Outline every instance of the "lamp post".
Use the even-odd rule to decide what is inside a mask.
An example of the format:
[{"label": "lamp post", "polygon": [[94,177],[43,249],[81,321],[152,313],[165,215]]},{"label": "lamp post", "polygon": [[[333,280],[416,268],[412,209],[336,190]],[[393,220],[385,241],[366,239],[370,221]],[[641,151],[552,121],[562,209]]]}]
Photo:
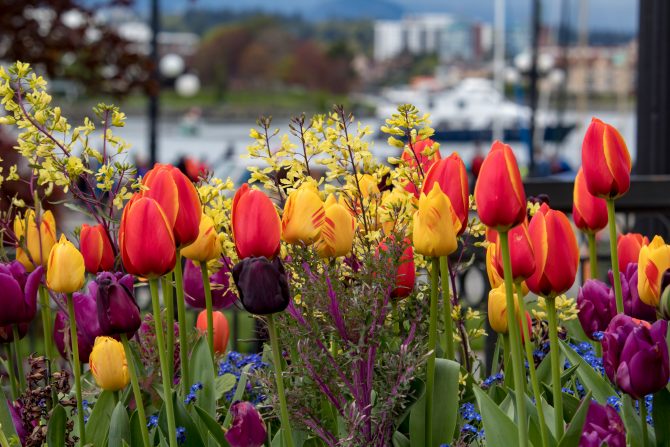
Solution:
[{"label": "lamp post", "polygon": [[150,22],[151,26],[150,51],[151,68],[150,79],[148,109],[149,127],[149,156],[150,166],[153,166],[157,160],[157,125],[159,110],[160,80],[159,71],[159,65],[158,44],[157,39],[160,28],[160,23],[159,0],[151,0]]}]

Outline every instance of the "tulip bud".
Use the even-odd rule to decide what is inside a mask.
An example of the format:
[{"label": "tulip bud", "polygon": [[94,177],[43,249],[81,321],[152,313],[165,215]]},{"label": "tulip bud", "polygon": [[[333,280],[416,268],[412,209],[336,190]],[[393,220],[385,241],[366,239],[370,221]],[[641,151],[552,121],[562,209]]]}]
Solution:
[{"label": "tulip bud", "polygon": [[427,193],[431,191],[434,184],[438,183],[441,189],[449,198],[454,211],[460,222],[460,226],[459,235],[463,233],[467,226],[469,206],[469,188],[466,168],[464,163],[457,153],[454,152],[448,157],[435,162],[425,176],[421,190],[422,193]]},{"label": "tulip bud", "polygon": [[175,241],[171,227],[159,203],[151,198],[135,195],[126,205],[122,215],[119,231],[119,244],[122,260],[126,271],[134,275],[151,278],[159,277],[169,272],[174,268],[176,261],[176,254]]},{"label": "tulip bud", "polygon": [[[535,262],[533,249],[528,230],[528,224],[526,220],[521,224],[516,226],[508,231],[508,239],[513,281],[516,282],[529,278],[535,271]],[[502,261],[501,245],[496,243],[496,247],[495,266],[500,277],[504,277],[504,271]],[[497,235],[495,241],[498,242]]]},{"label": "tulip bud", "polygon": [[37,293],[44,269],[40,266],[29,274],[26,271],[22,263],[15,261],[8,264],[0,264],[0,289],[2,292],[0,295],[0,306],[3,310],[0,313],[0,326],[24,323],[29,323],[35,316],[37,308]]},{"label": "tulip bud", "polygon": [[[410,240],[406,238],[401,245],[405,247],[400,255],[397,264],[395,279],[395,287],[391,293],[391,297],[400,299],[409,296],[413,291],[415,283],[416,269],[414,261],[414,255]],[[385,242],[380,243],[378,251],[388,252],[389,248]],[[400,245],[398,248],[402,248]],[[389,267],[393,268],[391,265]]]},{"label": "tulip bud", "polygon": [[527,279],[527,284],[530,290],[536,294],[549,297],[559,295],[568,290],[574,283],[579,262],[579,255],[577,241],[575,235],[568,219],[562,212],[550,209],[545,202],[533,217],[529,226],[529,232],[532,243],[535,260],[535,271],[532,276]]},{"label": "tulip bud", "polygon": [[140,326],[141,322],[140,310],[135,301],[133,290],[134,286],[134,279],[132,275],[123,276],[119,273],[102,272],[98,274],[95,281],[98,286],[96,296],[98,318],[102,334],[109,336],[123,334],[127,334],[130,339]]},{"label": "tulip bud", "polygon": [[[73,297],[73,302],[77,327],[78,347],[80,360],[84,362],[88,361],[96,337],[102,334],[98,318],[96,299],[97,291],[97,285],[94,280],[88,283],[87,293],[74,292]],[[56,345],[59,351],[64,358],[68,357],[67,352],[71,350],[69,322],[68,316],[65,312],[59,311],[56,315],[54,324],[53,337]]]},{"label": "tulip bud", "polygon": [[642,247],[639,254],[638,271],[638,291],[640,299],[648,305],[656,307],[659,303],[662,282],[665,271],[670,268],[670,245],[665,244],[663,237],[656,235],[650,244]]},{"label": "tulip bud", "polygon": [[263,256],[267,258],[272,258],[280,251],[281,223],[275,207],[268,197],[261,191],[249,188],[248,183],[239,188],[234,197],[232,205],[232,227],[236,248],[240,259]]},{"label": "tulip bud", "polygon": [[[214,351],[218,354],[223,354],[226,350],[229,338],[229,327],[227,319],[223,313],[219,311],[213,311],[213,331]],[[207,315],[207,311],[203,310],[198,315],[196,324],[197,328],[202,334],[206,334],[208,330]]]},{"label": "tulip bud", "polygon": [[630,154],[622,137],[614,127],[594,117],[584,137],[582,148],[582,167],[588,190],[593,196],[605,198],[616,198],[622,196],[628,191],[630,183],[630,174],[632,166]]},{"label": "tulip bud", "polygon": [[[656,320],[656,308],[641,301],[638,292],[638,267],[637,263],[629,263],[626,270],[620,272],[624,310],[625,314],[635,318],[652,322]],[[611,301],[615,304],[615,294],[614,289],[610,289],[609,292]],[[608,275],[610,284],[613,284],[613,271],[609,270]]]},{"label": "tulip bud", "polygon": [[59,242],[53,246],[49,256],[46,279],[47,286],[55,292],[64,293],[72,293],[80,289],[83,285],[85,281],[85,270],[84,259],[82,255],[71,242],[66,239],[65,235],[61,235]]},{"label": "tulip bud", "polygon": [[107,233],[101,223],[92,227],[84,223],[81,228],[80,239],[80,250],[84,258],[85,267],[87,271],[94,274],[103,271],[108,271],[114,268],[114,253]]},{"label": "tulip bud", "polygon": [[460,229],[460,222],[451,205],[449,197],[442,192],[439,183],[435,183],[428,195],[421,193],[418,210],[414,213],[413,234],[413,242],[415,250],[422,255],[435,257],[446,256],[454,252],[457,247],[456,235]]},{"label": "tulip bud", "polygon": [[658,307],[661,317],[666,320],[670,320],[670,286],[666,286],[663,290],[661,296]]},{"label": "tulip bud", "polygon": [[[216,309],[229,308],[238,298],[230,284],[231,266],[229,258],[225,257],[221,259],[221,267],[209,276],[212,298],[212,307]],[[186,260],[183,276],[183,282],[185,294],[184,297],[186,302],[190,307],[198,309],[206,309],[206,303],[201,268],[190,260]]]},{"label": "tulip bud", "polygon": [[504,281],[498,269],[499,262],[497,259],[497,243],[490,243],[487,247],[486,254],[486,262],[487,274],[489,282],[491,289],[495,289],[499,287]]},{"label": "tulip bud", "polygon": [[492,146],[491,150],[482,165],[474,193],[477,210],[480,219],[485,225],[501,230],[506,230],[523,222],[526,217],[526,198],[520,174],[514,153],[510,147],[496,140]]},{"label": "tulip bud", "polygon": [[318,237],[325,218],[325,213],[324,206],[317,189],[315,185],[311,183],[304,183],[301,187],[291,192],[286,201],[282,218],[282,237],[287,243],[294,244],[312,244]]},{"label": "tulip bud", "polygon": [[271,261],[264,257],[246,258],[233,267],[233,278],[238,289],[240,299],[244,308],[249,312],[256,315],[270,314],[283,311],[288,305],[291,298],[288,281],[284,267],[280,259],[276,258]]},{"label": "tulip bud", "polygon": [[181,254],[185,257],[194,261],[205,262],[218,258],[221,253],[221,244],[217,233],[214,227],[214,223],[211,217],[203,214],[199,226],[199,231],[198,238],[191,244],[181,249]]},{"label": "tulip bud", "polygon": [[325,219],[321,229],[319,240],[315,244],[316,252],[322,257],[336,257],[343,256],[349,253],[352,249],[355,231],[355,220],[345,207],[335,202],[334,197],[331,195],[324,205],[325,209]]},{"label": "tulip bud", "polygon": [[108,391],[117,391],[126,387],[130,380],[127,361],[122,343],[110,337],[100,336],[95,339],[95,343],[91,352],[89,360],[90,369],[96,382],[101,389]]},{"label": "tulip bud", "polygon": [[606,284],[599,280],[595,279],[590,279],[585,282],[583,286],[579,288],[577,300],[578,317],[581,325],[587,337],[595,341],[594,333],[604,331],[607,327],[612,319],[617,313],[614,296],[610,294],[610,289]]},{"label": "tulip bud", "polygon": [[26,211],[23,219],[16,216],[13,227],[15,235],[17,239],[16,260],[22,263],[26,270],[30,272],[34,270],[36,266],[41,265],[46,266],[48,257],[51,250],[56,241],[56,228],[54,216],[51,211],[47,210],[41,217],[40,221],[39,232],[37,227],[35,213],[32,209]]},{"label": "tulip bud", "polygon": [[626,436],[624,423],[616,410],[608,405],[601,405],[592,400],[589,405],[578,447],[600,447],[604,445],[611,447],[626,447]]},{"label": "tulip bud", "polygon": [[649,244],[648,238],[638,233],[629,233],[618,236],[617,247],[619,266],[619,271],[625,271],[629,263],[638,263],[640,251],[642,247]]},{"label": "tulip bud", "polygon": [[267,431],[266,426],[260,414],[250,402],[242,401],[236,401],[230,408],[230,413],[232,417],[232,422],[230,428],[226,431],[225,436],[227,441],[231,447],[260,447],[265,443],[267,436]]},{"label": "tulip bud", "polygon": [[[508,329],[506,294],[504,283],[498,287],[490,290],[488,300],[488,317],[491,328],[499,334],[507,334]],[[518,305],[518,295],[514,292],[513,297],[515,305],[515,312],[519,325],[520,333],[524,342],[523,331],[518,313],[519,310]],[[532,322],[528,313],[526,312],[525,319],[528,329],[530,335],[532,332]]]},{"label": "tulip bud", "polygon": [[201,203],[196,189],[192,182],[177,168],[170,165],[157,163],[154,168],[148,171],[141,182],[149,189],[142,192],[143,196],[156,200],[165,214],[170,228],[173,232],[176,245],[180,247],[185,246],[195,241],[199,233],[199,225],[202,214]]},{"label": "tulip bud", "polygon": [[441,159],[441,155],[438,149],[431,155],[427,154],[433,150],[434,141],[428,138],[423,139],[418,139],[411,145],[406,146],[401,156],[402,160],[411,168],[418,170],[419,164],[424,174],[428,172],[435,162]]},{"label": "tulip bud", "polygon": [[608,224],[607,205],[604,199],[593,196],[588,190],[582,168],[580,168],[575,178],[573,196],[573,219],[577,227],[584,232],[589,233],[595,233],[605,228]]}]

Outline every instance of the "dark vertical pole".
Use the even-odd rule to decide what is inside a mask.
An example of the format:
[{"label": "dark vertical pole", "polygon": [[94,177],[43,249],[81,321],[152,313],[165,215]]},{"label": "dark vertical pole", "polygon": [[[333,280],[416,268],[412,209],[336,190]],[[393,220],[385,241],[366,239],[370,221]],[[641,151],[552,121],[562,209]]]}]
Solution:
[{"label": "dark vertical pole", "polygon": [[160,21],[159,0],[151,0],[151,15],[150,13],[151,27],[150,54],[151,64],[148,111],[149,129],[149,158],[151,167],[157,160],[157,125],[159,110],[159,103],[160,85],[158,43],[157,39],[160,27]]},{"label": "dark vertical pole", "polygon": [[540,26],[540,0],[532,0],[531,48],[531,65],[529,75],[529,105],[531,110],[531,114],[529,126],[529,175],[533,175],[535,171],[535,142],[536,116],[538,97],[538,80],[539,76],[538,69],[538,53]]},{"label": "dark vertical pole", "polygon": [[570,32],[569,15],[569,0],[561,0],[561,7],[559,31],[560,61],[560,68],[563,70],[564,76],[559,89],[557,101],[557,121],[556,125],[559,127],[562,125],[566,106],[567,94],[567,82],[569,70],[568,56],[569,36]]}]

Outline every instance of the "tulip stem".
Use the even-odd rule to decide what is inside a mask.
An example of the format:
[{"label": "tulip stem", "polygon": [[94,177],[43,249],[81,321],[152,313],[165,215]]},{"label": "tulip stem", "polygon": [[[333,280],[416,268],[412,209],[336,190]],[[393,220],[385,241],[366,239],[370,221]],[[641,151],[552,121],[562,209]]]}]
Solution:
[{"label": "tulip stem", "polygon": [[557,439],[561,439],[564,430],[563,423],[563,409],[561,379],[560,348],[558,338],[558,324],[555,303],[555,298],[546,298],[550,344],[550,353],[551,373],[552,379],[555,422],[555,434]]},{"label": "tulip stem", "polygon": [[207,262],[200,262],[200,264],[206,305],[207,327],[207,339],[212,360],[214,363],[214,332],[213,321],[212,298]]},{"label": "tulip stem", "polygon": [[277,333],[273,314],[269,314],[267,318],[267,322],[272,351],[276,380],[278,397],[280,402],[280,415],[281,427],[284,439],[284,447],[293,447],[294,445],[290,423],[284,388],[284,383],[282,361]]},{"label": "tulip stem", "polygon": [[8,366],[7,364],[8,375],[11,387],[13,400],[16,400],[19,396],[19,387],[17,381],[15,366],[13,344],[7,344],[7,354]]},{"label": "tulip stem", "polygon": [[7,439],[1,424],[0,425],[0,446],[3,447],[9,447],[9,443]]},{"label": "tulip stem", "polygon": [[183,284],[182,259],[181,254],[178,253],[176,263],[174,270],[175,283],[177,296],[177,308],[179,332],[180,356],[180,365],[182,392],[185,397],[188,393],[191,385],[190,380],[188,357],[188,344],[186,328],[186,315]]},{"label": "tulip stem", "polygon": [[525,384],[524,373],[519,335],[519,326],[515,311],[516,307],[514,301],[512,272],[509,247],[508,231],[500,231],[499,236],[503,261],[504,280],[506,295],[506,302],[509,339],[510,343],[513,368],[513,374],[517,413],[517,425],[519,446],[524,447],[528,445],[528,431],[527,426]]},{"label": "tulip stem", "polygon": [[433,395],[436,355],[437,331],[438,298],[439,280],[439,258],[435,256],[432,260],[431,281],[430,312],[428,346],[429,355],[427,363],[426,380],[426,397],[425,402],[426,406],[425,413],[425,445],[429,447],[433,447],[432,425],[433,419],[432,415],[433,409]]},{"label": "tulip stem", "polygon": [[543,447],[548,447],[548,442],[547,426],[545,420],[541,397],[541,393],[538,380],[533,356],[532,347],[531,335],[528,328],[525,317],[526,313],[524,296],[522,288],[520,283],[516,283],[516,288],[519,306],[519,312],[521,315],[522,325],[522,329],[526,359],[528,363],[530,379],[532,389],[536,405],[540,427],[541,437]]},{"label": "tulip stem", "polygon": [[645,401],[644,396],[638,400],[642,430],[642,438],[643,436],[642,443],[643,447],[647,447],[649,445],[648,440],[647,413],[647,410]]},{"label": "tulip stem", "polygon": [[613,199],[607,199],[606,202],[607,206],[610,246],[611,259],[614,282],[614,288],[615,292],[617,313],[619,314],[624,313],[624,309],[622,293],[622,289],[619,269],[617,245],[616,223],[615,216],[615,205]]},{"label": "tulip stem", "polygon": [[[169,273],[162,278],[163,295],[166,311],[166,319],[167,323],[166,338],[166,344],[167,354],[170,359],[174,359],[174,302],[173,297],[172,274]],[[169,377],[174,378],[174,360],[168,363]]]},{"label": "tulip stem", "polygon": [[49,301],[48,290],[43,285],[39,285],[39,294],[41,309],[41,315],[43,327],[45,348],[45,355],[51,360],[55,360],[55,355],[53,351],[53,345],[52,322],[51,310]]},{"label": "tulip stem", "polygon": [[172,379],[169,375],[168,360],[166,357],[162,320],[158,292],[158,279],[150,279],[150,287],[152,299],[154,323],[155,327],[157,347],[160,361],[163,389],[163,398],[167,414],[168,430],[168,434],[170,447],[175,447],[178,445],[176,437],[176,428],[173,404],[171,384]]},{"label": "tulip stem", "polygon": [[589,256],[590,279],[598,279],[598,268],[597,247],[596,242],[595,233],[588,233],[587,238],[588,238]]},{"label": "tulip stem", "polygon": [[74,376],[77,407],[77,416],[79,431],[80,445],[82,446],[86,445],[85,427],[81,383],[81,371],[78,346],[76,319],[72,293],[67,293],[67,299],[68,311],[70,331],[72,366]]},{"label": "tulip stem", "polygon": [[453,331],[453,320],[452,311],[449,282],[450,278],[448,268],[448,259],[445,255],[440,258],[440,272],[443,295],[443,310],[444,314],[445,336],[446,343],[445,344],[445,358],[451,360],[455,360],[455,353]]},{"label": "tulip stem", "polygon": [[[141,392],[135,367],[135,358],[131,350],[126,333],[120,335],[124,349],[132,386],[139,419],[141,421],[146,421],[146,415]],[[140,423],[140,429],[144,447],[150,447],[149,435],[146,423]]]},{"label": "tulip stem", "polygon": [[23,358],[20,347],[20,338],[19,334],[18,325],[12,324],[13,340],[15,348],[16,362],[17,372],[20,391],[26,390],[26,382],[25,375],[23,367]]}]

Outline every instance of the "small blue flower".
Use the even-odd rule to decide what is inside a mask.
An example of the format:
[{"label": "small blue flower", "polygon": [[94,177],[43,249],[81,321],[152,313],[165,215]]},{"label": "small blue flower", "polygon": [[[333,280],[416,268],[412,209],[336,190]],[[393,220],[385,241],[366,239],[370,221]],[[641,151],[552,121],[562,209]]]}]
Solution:
[{"label": "small blue flower", "polygon": [[563,387],[562,390],[563,392],[574,396],[575,394],[575,393],[572,389]]},{"label": "small blue flower", "polygon": [[619,396],[610,396],[607,400],[607,404],[611,406],[617,410],[618,411],[620,411],[621,407],[621,400]]},{"label": "small blue flower", "polygon": [[597,341],[601,341],[602,340],[604,336],[604,332],[600,331],[597,331],[592,334],[593,339]]},{"label": "small blue flower", "polygon": [[158,424],[158,417],[157,415],[154,415],[150,416],[148,421],[147,423],[147,427],[150,428],[156,427]]},{"label": "small blue flower", "polygon": [[178,444],[180,445],[186,442],[186,430],[185,428],[180,426],[176,428],[177,440]]}]

